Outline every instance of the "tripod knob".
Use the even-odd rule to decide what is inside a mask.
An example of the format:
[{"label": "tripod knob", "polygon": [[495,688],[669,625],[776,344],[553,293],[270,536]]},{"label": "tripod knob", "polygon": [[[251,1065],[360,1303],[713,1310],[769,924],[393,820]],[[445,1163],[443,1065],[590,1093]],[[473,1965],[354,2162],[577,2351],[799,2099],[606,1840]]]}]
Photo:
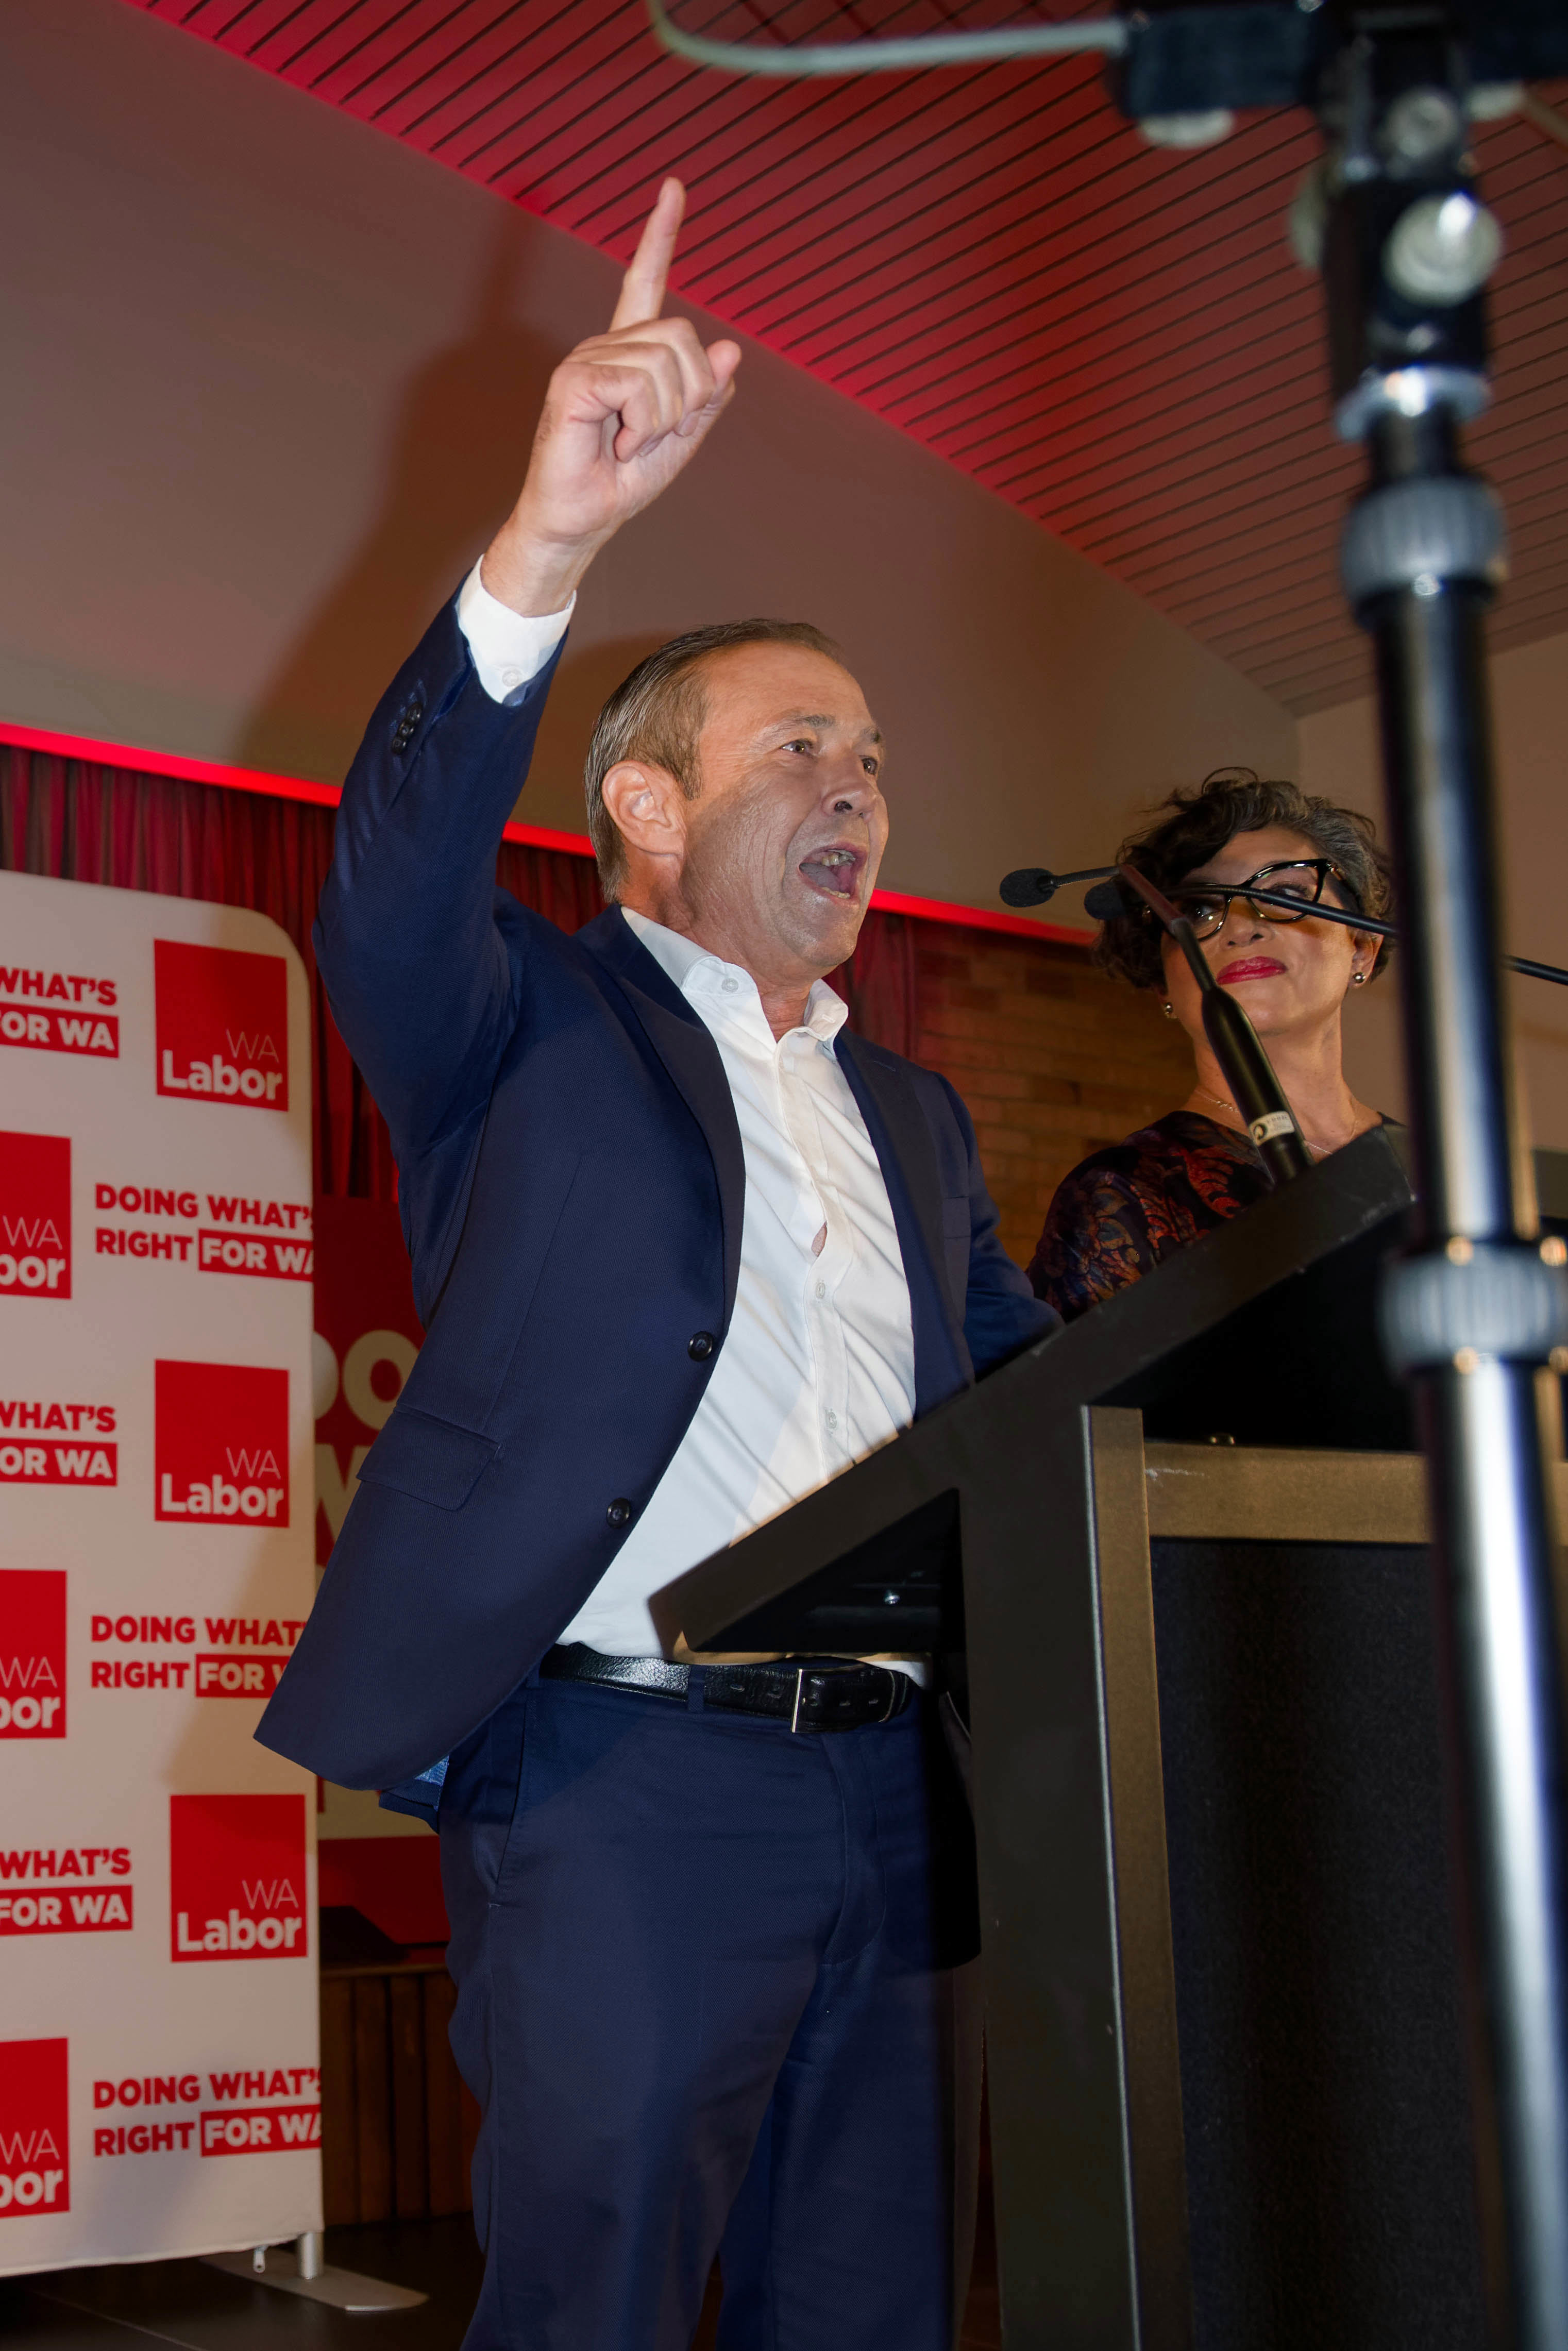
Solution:
[{"label": "tripod knob", "polygon": [[1468,300],[1485,285],[1501,255],[1502,235],[1494,214],[1467,192],[1456,190],[1418,199],[1400,215],[1384,246],[1383,271],[1391,287],[1412,302],[1448,308]]}]

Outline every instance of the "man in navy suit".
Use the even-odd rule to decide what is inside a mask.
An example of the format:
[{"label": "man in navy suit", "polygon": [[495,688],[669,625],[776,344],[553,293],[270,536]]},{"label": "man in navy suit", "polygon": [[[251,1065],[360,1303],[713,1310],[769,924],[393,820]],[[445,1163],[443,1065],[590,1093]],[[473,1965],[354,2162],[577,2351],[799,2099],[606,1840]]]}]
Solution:
[{"label": "man in navy suit", "polygon": [[264,1741],[342,1784],[376,1787],[438,1822],[458,1996],[453,2045],[483,2110],[474,2193],[486,2262],[472,2351],[682,2351],[718,2255],[727,2351],[948,2351],[957,2293],[949,2078],[956,1974],[977,1948],[969,1834],[919,1658],[693,1661],[660,1654],[649,1596],[1056,1324],[1000,1248],[967,1114],[947,1082],[851,1035],[823,977],[852,952],[887,837],[882,736],[835,648],[806,623],[747,622],[695,632],[649,657],[605,705],[588,759],[589,813],[610,910],[570,939],[494,887],[495,849],[524,773],[577,585],[600,548],[685,468],[732,395],[739,350],[659,315],[684,195],[665,183],[608,332],[580,346],[554,374],[517,507],[377,709],[347,786],[315,943],[336,1016],[389,1123],[426,1346],[369,1459],[309,1623],[261,1725]]}]

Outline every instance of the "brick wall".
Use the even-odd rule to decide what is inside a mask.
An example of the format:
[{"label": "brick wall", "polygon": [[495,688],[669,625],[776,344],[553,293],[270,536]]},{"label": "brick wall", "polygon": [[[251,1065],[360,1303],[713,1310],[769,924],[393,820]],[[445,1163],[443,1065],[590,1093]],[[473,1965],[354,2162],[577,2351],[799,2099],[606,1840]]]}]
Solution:
[{"label": "brick wall", "polygon": [[1162,1016],[1157,998],[1112,980],[1091,966],[1086,951],[1066,945],[920,922],[915,927],[919,1038],[915,1059],[946,1075],[963,1095],[972,1115],[1005,1246],[1020,1263],[1028,1264],[1056,1184],[1091,1150],[1121,1137],[1184,1100],[1193,1082],[1192,1052],[1184,1033]]}]

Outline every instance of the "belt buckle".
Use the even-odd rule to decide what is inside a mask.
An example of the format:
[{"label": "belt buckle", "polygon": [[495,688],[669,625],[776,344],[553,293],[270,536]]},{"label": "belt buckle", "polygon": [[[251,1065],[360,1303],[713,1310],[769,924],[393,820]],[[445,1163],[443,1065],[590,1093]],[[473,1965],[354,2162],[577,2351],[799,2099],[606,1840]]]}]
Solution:
[{"label": "belt buckle", "polygon": [[[807,1667],[802,1664],[796,1668],[794,1695],[789,1730],[793,1736],[801,1729],[800,1717],[803,1700],[803,1687]],[[873,1719],[880,1724],[890,1719],[897,1709],[901,1694],[898,1678],[889,1669],[882,1668],[887,1674],[888,1688],[886,1703],[881,1715]]]}]

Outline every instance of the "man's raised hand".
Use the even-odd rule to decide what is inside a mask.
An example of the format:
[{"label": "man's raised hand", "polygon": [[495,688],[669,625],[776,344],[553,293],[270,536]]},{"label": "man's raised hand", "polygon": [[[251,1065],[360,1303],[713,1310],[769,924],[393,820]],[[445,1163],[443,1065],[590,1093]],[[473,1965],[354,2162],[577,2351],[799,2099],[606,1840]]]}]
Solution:
[{"label": "man's raised hand", "polygon": [[686,465],[728,402],[742,353],[736,343],[720,340],[705,351],[689,320],[660,315],[686,197],[680,182],[665,179],[625,277],[609,331],[579,344],[551,376],[521,496],[485,557],[482,576],[486,590],[521,613],[542,614],[562,610],[596,553],[622,524],[652,502]]}]

